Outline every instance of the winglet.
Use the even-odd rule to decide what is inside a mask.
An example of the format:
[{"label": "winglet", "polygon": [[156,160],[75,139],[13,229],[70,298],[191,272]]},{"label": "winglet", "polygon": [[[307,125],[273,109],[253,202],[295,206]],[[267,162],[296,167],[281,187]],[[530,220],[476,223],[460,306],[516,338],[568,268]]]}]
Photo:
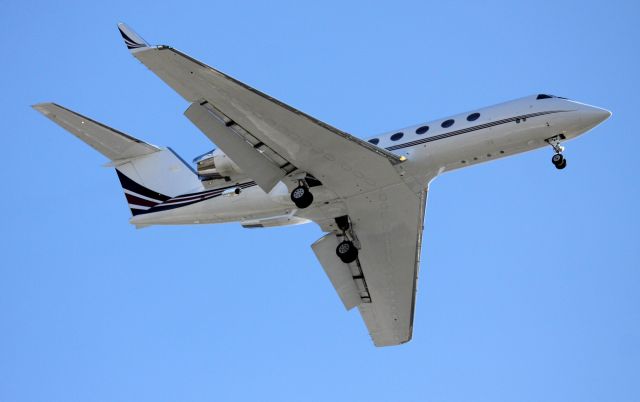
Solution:
[{"label": "winglet", "polygon": [[140,36],[134,31],[130,27],[123,23],[118,23],[118,28],[120,33],[124,40],[127,47],[130,51],[135,51],[136,49],[145,48],[149,47],[149,44]]}]

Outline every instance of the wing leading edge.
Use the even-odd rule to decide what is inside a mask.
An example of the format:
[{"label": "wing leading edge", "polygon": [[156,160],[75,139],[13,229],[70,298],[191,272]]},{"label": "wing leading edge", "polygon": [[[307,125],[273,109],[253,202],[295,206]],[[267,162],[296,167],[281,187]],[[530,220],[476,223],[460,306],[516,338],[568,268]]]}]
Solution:
[{"label": "wing leading edge", "polygon": [[[214,106],[224,117],[228,125],[236,125],[300,170],[312,174],[340,197],[348,197],[400,182],[400,178],[394,166],[400,164],[404,158],[341,131],[244,84],[175,49],[165,46],[150,47],[145,44],[129,49],[134,56],[191,104],[200,104],[204,101]],[[218,143],[219,147],[227,153],[222,143]],[[129,37],[134,34],[128,27]]]}]

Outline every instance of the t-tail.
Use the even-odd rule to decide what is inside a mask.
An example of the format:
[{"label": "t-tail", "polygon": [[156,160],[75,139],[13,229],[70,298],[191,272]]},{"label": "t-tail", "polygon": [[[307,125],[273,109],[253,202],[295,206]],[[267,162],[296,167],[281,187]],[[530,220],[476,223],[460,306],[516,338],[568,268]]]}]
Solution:
[{"label": "t-tail", "polygon": [[179,157],[169,148],[159,148],[88,118],[54,103],[40,103],[32,107],[92,147],[111,161],[106,165],[115,168],[129,207],[133,216],[152,212],[154,207],[178,195],[202,190],[203,186],[196,173]]}]

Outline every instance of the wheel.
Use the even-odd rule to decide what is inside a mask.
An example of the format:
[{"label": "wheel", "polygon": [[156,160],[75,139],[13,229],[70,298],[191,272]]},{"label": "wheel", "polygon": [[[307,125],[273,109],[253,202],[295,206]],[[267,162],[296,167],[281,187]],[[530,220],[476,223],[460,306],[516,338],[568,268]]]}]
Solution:
[{"label": "wheel", "polygon": [[560,170],[564,169],[567,165],[567,160],[565,159],[563,159],[562,162],[556,165],[556,168]]},{"label": "wheel", "polygon": [[559,165],[565,160],[562,154],[558,153],[556,154],[554,154],[551,160],[553,164],[557,167]]},{"label": "wheel", "polygon": [[298,186],[292,191],[291,196],[292,201],[298,208],[302,209],[306,208],[312,204],[313,200],[313,196],[307,187],[302,186]]},{"label": "wheel", "polygon": [[336,253],[339,258],[345,263],[350,263],[356,260],[358,256],[358,251],[354,244],[350,241],[346,240],[339,243],[336,249]]}]

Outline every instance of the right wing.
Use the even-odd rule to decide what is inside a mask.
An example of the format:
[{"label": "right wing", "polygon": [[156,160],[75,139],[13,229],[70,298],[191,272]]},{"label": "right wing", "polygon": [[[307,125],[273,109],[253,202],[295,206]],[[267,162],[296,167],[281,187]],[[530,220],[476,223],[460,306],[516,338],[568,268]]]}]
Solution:
[{"label": "right wing", "polygon": [[338,196],[344,198],[400,182],[401,178],[394,166],[400,164],[404,158],[341,131],[246,85],[168,46],[150,47],[126,25],[119,24],[120,31],[132,54],[191,104],[185,115],[191,120],[267,192],[281,179],[297,169],[312,174]]}]

